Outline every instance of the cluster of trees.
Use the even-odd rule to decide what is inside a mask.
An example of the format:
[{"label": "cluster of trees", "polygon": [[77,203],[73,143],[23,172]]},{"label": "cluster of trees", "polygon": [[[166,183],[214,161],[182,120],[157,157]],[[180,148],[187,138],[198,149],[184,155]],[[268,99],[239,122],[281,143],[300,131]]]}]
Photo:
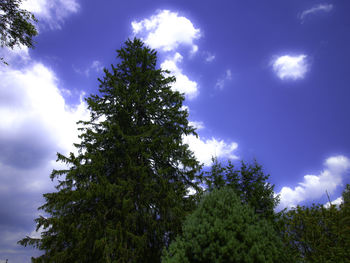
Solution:
[{"label": "cluster of trees", "polygon": [[[46,202],[40,209],[46,214],[36,219],[37,229],[44,229],[39,239],[27,237],[18,242],[23,246],[31,245],[43,251],[42,256],[31,258],[33,262],[275,262],[349,262],[350,256],[346,247],[350,247],[349,186],[344,193],[344,203],[339,209],[332,205],[329,210],[317,205],[310,208],[299,207],[293,210],[276,213],[274,209],[279,201],[261,166],[257,163],[242,163],[238,169],[229,161],[225,166],[214,159],[211,170],[203,172],[202,167],[182,139],[184,135],[196,134],[194,128],[189,125],[187,111],[183,106],[184,96],[170,88],[175,79],[157,67],[157,54],[138,39],[126,41],[125,45],[117,52],[118,64],[104,70],[105,76],[100,81],[99,95],[92,95],[87,100],[91,114],[90,121],[80,122],[81,142],[77,144],[78,154],[58,155],[58,161],[68,164],[65,170],[53,170],[51,180],[57,179],[57,192],[43,194]],[[195,194],[189,195],[189,189],[194,189]]]},{"label": "cluster of trees", "polygon": [[288,245],[291,253],[296,262],[350,262],[350,186],[348,183],[342,195],[343,202],[339,207],[332,205],[327,208],[323,205],[319,204],[314,204],[310,207],[300,206],[283,213],[280,219],[280,229],[284,243]]},{"label": "cluster of trees", "polygon": [[[264,174],[260,166],[256,163],[248,165],[243,162],[240,170],[233,172],[232,163],[223,168],[214,158],[212,169],[207,175],[209,183],[207,190],[194,212],[185,219],[182,234],[178,236],[164,252],[162,262],[172,263],[179,262],[287,262],[295,263],[318,262],[341,263],[350,262],[350,187],[348,183],[342,195],[343,202],[339,207],[332,204],[328,207],[320,204],[314,204],[310,207],[298,206],[292,209],[275,213],[274,209],[278,203],[278,197],[273,194],[273,186],[266,181],[269,176]],[[261,199],[261,203],[253,202]]]}]

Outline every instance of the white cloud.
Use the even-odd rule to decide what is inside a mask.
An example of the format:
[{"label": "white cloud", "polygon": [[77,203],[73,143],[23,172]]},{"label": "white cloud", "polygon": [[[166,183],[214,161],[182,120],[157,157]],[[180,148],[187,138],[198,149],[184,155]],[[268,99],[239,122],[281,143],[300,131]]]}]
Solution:
[{"label": "white cloud", "polygon": [[222,77],[218,79],[215,85],[215,88],[217,88],[221,90],[222,90],[227,82],[228,81],[232,80],[232,74],[230,69],[227,69],[225,72],[225,73]]},{"label": "white cloud", "polygon": [[179,16],[178,13],[167,10],[160,10],[157,14],[152,16],[148,19],[144,19],[138,22],[133,20],[132,24],[133,34],[141,36],[146,44],[155,49],[160,49],[164,51],[173,51],[177,49],[179,45],[186,45],[191,47],[191,51],[195,53],[198,49],[198,46],[194,44],[194,40],[199,39],[201,35],[200,33],[200,29],[194,27],[191,21],[187,18],[183,16]]},{"label": "white cloud", "polygon": [[300,18],[302,20],[304,20],[306,16],[317,13],[322,12],[329,12],[333,9],[333,5],[331,4],[320,4],[318,5],[313,7],[309,9],[305,10],[301,13]]},{"label": "white cloud", "polygon": [[205,128],[203,127],[205,127],[203,122],[199,121],[189,121],[189,125],[194,127],[194,129],[195,127],[197,131],[203,129]]},{"label": "white cloud", "polygon": [[41,235],[44,230],[43,226],[41,226],[38,230],[34,229],[28,236],[32,238],[41,238]]},{"label": "white cloud", "polygon": [[219,140],[215,138],[207,139],[202,139],[193,135],[189,135],[184,137],[184,143],[188,144],[191,151],[193,151],[195,156],[199,162],[204,163],[205,166],[210,166],[212,161],[212,157],[225,158],[232,159],[236,159],[239,157],[233,153],[238,148],[238,144],[234,142],[228,143],[223,140]]},{"label": "white cloud", "polygon": [[[22,70],[17,70],[10,67],[4,67],[0,69],[0,76],[1,80],[0,87],[2,91],[0,94],[0,149],[0,164],[3,168],[8,166],[8,172],[18,174],[20,169],[25,169],[26,173],[30,174],[30,169],[34,169],[36,173],[41,169],[47,170],[48,166],[52,167],[52,161],[56,158],[55,153],[59,151],[65,154],[73,149],[72,144],[78,141],[78,134],[76,122],[81,119],[88,119],[89,115],[86,103],[81,100],[79,105],[72,107],[67,105],[58,87],[59,83],[54,73],[48,68],[40,63],[34,63]],[[38,180],[31,180],[34,178],[27,177],[28,183],[22,186],[25,187],[40,188],[42,178],[34,177]],[[44,176],[48,177],[48,173]]]},{"label": "white cloud", "polygon": [[314,200],[319,198],[325,195],[326,191],[331,194],[335,191],[337,187],[342,185],[343,181],[343,178],[348,172],[350,168],[350,161],[347,157],[339,155],[339,156],[330,157],[324,162],[325,169],[317,175],[305,175],[303,181],[297,186],[293,189],[289,187],[283,187],[279,193],[281,198],[279,208],[293,207],[304,201],[309,200]]},{"label": "white cloud", "polygon": [[309,68],[309,67],[306,60],[307,56],[303,54],[296,56],[284,55],[279,57],[274,60],[272,65],[275,72],[280,79],[293,79],[291,80],[303,79]]},{"label": "white cloud", "polygon": [[174,75],[176,77],[176,81],[173,85],[172,88],[177,91],[181,93],[185,93],[185,95],[188,99],[192,99],[196,97],[199,93],[198,88],[198,86],[196,82],[189,79],[186,75],[182,73],[182,69],[178,67],[178,64],[181,63],[181,62],[183,58],[180,53],[176,53],[172,58],[167,59],[161,64],[161,68],[165,70],[169,70],[171,72],[170,75]]},{"label": "white cloud", "polygon": [[333,205],[335,205],[339,207],[343,202],[343,198],[341,196],[336,199],[332,201],[331,202],[331,203],[330,205],[330,202],[328,202],[324,205],[325,208],[329,208],[330,206],[331,204]]},{"label": "white cloud", "polygon": [[161,68],[168,70],[176,77],[176,83],[173,84],[173,89],[182,93],[184,93],[187,99],[192,99],[199,95],[197,82],[190,80],[188,76],[184,74],[182,68],[178,66],[183,60],[183,56],[176,50],[181,46],[189,46],[191,55],[195,54],[198,50],[198,46],[193,42],[201,37],[200,29],[196,28],[188,18],[179,15],[178,13],[167,10],[162,10],[157,12],[157,14],[140,21],[133,21],[131,24],[134,35],[141,37],[146,44],[152,48],[168,53],[168,58],[161,63]]},{"label": "white cloud", "polygon": [[78,12],[79,8],[79,3],[75,0],[23,0],[21,8],[22,8],[31,12],[35,14],[40,23],[42,21],[48,24],[51,29],[60,28],[66,17],[73,13]]}]

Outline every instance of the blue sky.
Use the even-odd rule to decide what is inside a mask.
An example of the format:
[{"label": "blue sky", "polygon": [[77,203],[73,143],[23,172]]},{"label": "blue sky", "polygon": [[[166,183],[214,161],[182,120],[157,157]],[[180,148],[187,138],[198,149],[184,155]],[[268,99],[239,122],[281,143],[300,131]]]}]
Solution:
[{"label": "blue sky", "polygon": [[127,38],[140,37],[148,45],[158,51],[158,66],[170,70],[177,80],[173,88],[186,94],[185,104],[190,113],[190,120],[198,129],[199,138],[191,137],[184,138],[199,160],[208,165],[213,154],[223,160],[231,159],[238,164],[240,160],[250,161],[255,158],[271,176],[270,181],[275,184],[276,193],[281,195],[280,208],[301,204],[326,203],[326,190],[337,204],[345,184],[350,182],[350,124],[349,120],[350,106],[350,73],[348,65],[350,58],[350,4],[345,1],[307,1],[303,0],[239,1],[134,1],[26,0],[22,6],[37,15],[39,35],[35,39],[35,50],[24,48],[0,49],[10,66],[0,65],[0,237],[0,261],[7,258],[12,262],[29,262],[30,255],[37,255],[37,250],[20,248],[16,242],[26,235],[36,236],[33,219],[41,213],[37,209],[43,202],[42,193],[54,191],[54,183],[49,180],[51,169],[61,167],[55,161],[56,152],[67,153],[74,150],[72,144],[77,141],[76,121],[90,117],[83,98],[98,91],[98,78],[103,76],[103,68],[117,62],[115,50],[120,48]]}]

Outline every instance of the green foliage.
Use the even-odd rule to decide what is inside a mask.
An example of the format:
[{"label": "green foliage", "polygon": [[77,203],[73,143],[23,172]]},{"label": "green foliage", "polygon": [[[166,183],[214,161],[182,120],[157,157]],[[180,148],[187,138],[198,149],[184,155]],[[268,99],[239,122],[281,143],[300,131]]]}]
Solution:
[{"label": "green foliage", "polygon": [[162,262],[167,263],[180,263],[221,262],[225,263],[236,262],[244,263],[245,262],[257,263],[262,262],[288,262],[284,255],[282,242],[278,235],[269,221],[258,217],[250,206],[243,204],[232,188],[226,187],[222,187],[220,190],[216,189],[204,195],[196,210],[192,214],[188,216],[183,226],[183,234],[174,241],[164,253]]},{"label": "green foliage", "polygon": [[195,134],[187,119],[189,113],[182,108],[183,95],[172,90],[170,85],[175,81],[175,77],[165,77],[165,71],[156,68],[157,57],[155,51],[145,47],[139,39],[125,41],[125,46],[117,51],[120,62],[109,71],[105,69],[105,76],[100,82],[100,95],[92,95],[87,100],[91,114],[91,120],[82,123],[81,143],[75,145],[79,151],[78,155],[71,153],[68,157],[58,154],[58,160],[65,163],[70,167],[65,170],[54,170],[50,178],[58,179],[57,192],[44,194],[46,203],[40,208],[50,216],[36,219],[37,228],[43,227],[44,231],[39,239],[25,238],[18,242],[23,245],[33,245],[46,253],[32,262],[159,262],[162,249],[168,245],[180,231],[184,217],[194,210],[197,196],[187,196],[188,188],[192,187],[200,191],[195,182],[200,166],[182,139],[183,134]]},{"label": "green foliage", "polygon": [[204,179],[209,191],[227,186],[233,189],[240,198],[243,203],[249,205],[254,208],[255,212],[259,214],[260,216],[268,219],[272,219],[275,217],[274,208],[278,205],[279,197],[274,195],[274,185],[272,185],[267,181],[270,176],[263,173],[262,166],[255,161],[251,164],[248,164],[242,161],[241,166],[239,170],[235,170],[234,166],[229,160],[227,165],[223,166],[216,158],[213,158],[213,163],[210,171],[206,173]]},{"label": "green foliage", "polygon": [[297,207],[285,213],[283,218],[284,224],[282,231],[284,235],[284,241],[291,249],[292,253],[296,259],[296,262],[333,262],[335,263],[350,262],[350,227],[349,214],[344,205],[340,205],[340,209],[333,205],[326,209],[323,205],[314,205],[310,207]]},{"label": "green foliage", "polygon": [[[37,35],[37,31],[33,23],[37,21],[33,14],[27,11],[20,9],[20,5],[23,0],[0,0],[0,46],[13,48],[14,46],[22,44],[23,45],[32,48],[33,46],[33,42],[32,38]],[[0,60],[6,63],[1,57]]]}]

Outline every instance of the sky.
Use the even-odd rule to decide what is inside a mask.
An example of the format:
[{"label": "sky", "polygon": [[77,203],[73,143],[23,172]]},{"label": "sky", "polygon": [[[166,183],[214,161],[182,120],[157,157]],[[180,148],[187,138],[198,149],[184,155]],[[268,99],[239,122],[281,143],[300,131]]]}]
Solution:
[{"label": "sky", "polygon": [[184,104],[189,111],[189,120],[197,129],[198,137],[188,136],[183,138],[199,160],[208,168],[212,155],[224,160],[231,159],[238,167],[241,160],[249,162],[256,159],[263,167],[281,200],[278,209],[327,202],[326,190],[334,204],[341,203],[341,193],[346,183],[350,183],[350,102],[350,73],[348,64],[350,60],[350,5],[349,1],[319,0],[222,1],[176,0],[130,1],[26,0],[21,7],[34,13],[38,20],[37,27],[39,34],[34,38],[35,48],[18,47],[13,50],[2,48],[0,52],[10,66],[0,64],[0,262],[30,262],[30,257],[41,253],[31,248],[23,248],[15,243],[27,235],[36,237],[34,219],[42,213],[36,209],[44,203],[42,194],[55,191],[55,184],[49,177],[52,170],[63,166],[56,162],[56,152],[66,154],[75,150],[72,145],[78,141],[76,121],[90,118],[84,98],[98,92],[98,78],[104,77],[103,69],[117,63],[116,52],[128,38],[140,37],[149,47],[157,50],[159,67],[169,70],[178,79],[172,88],[186,94]]}]

